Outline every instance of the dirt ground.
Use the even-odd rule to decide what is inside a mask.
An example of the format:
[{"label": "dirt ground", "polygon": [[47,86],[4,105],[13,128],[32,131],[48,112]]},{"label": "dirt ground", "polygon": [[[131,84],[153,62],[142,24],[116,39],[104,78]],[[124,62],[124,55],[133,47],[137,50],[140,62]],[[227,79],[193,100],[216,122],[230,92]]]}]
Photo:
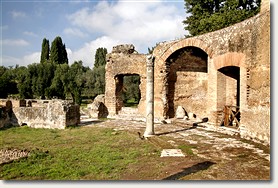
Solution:
[{"label": "dirt ground", "polygon": [[[212,180],[271,180],[270,150],[270,146],[250,140],[242,139],[233,128],[217,128],[207,123],[201,123],[194,127],[192,122],[179,120],[174,120],[169,123],[155,123],[155,136],[143,140],[151,143],[162,149],[176,148],[182,145],[189,147],[188,151],[184,157],[160,157],[158,160],[164,164],[157,172],[150,171],[150,164],[147,166],[130,166],[130,169],[138,169],[136,173],[132,172],[124,174],[122,178],[124,180]],[[110,127],[116,130],[123,131],[128,131],[142,138],[145,128],[145,122],[141,121],[132,121],[116,119],[110,119],[102,122],[91,120],[83,121],[83,126],[89,126]]]}]

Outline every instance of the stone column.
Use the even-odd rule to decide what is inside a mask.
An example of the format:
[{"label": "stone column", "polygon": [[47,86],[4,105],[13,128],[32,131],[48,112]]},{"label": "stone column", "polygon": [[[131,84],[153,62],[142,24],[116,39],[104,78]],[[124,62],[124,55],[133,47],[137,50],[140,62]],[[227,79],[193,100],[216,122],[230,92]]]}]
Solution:
[{"label": "stone column", "polygon": [[154,59],[153,55],[149,55],[146,57],[147,63],[147,70],[146,77],[147,75],[146,93],[146,129],[144,135],[144,137],[148,137],[153,136],[155,135],[154,130]]}]

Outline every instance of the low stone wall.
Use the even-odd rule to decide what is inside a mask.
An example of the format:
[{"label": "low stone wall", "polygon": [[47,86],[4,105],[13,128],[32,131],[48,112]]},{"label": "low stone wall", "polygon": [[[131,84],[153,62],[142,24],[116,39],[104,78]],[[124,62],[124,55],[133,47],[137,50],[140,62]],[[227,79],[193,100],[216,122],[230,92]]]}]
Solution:
[{"label": "low stone wall", "polygon": [[[35,128],[39,128],[64,129],[68,126],[74,125],[78,125],[80,122],[80,110],[79,105],[72,104],[71,102],[62,100],[36,101],[34,107],[32,105],[29,101],[29,104],[21,106],[19,102],[17,101],[6,100],[6,105],[5,109],[6,113],[3,113],[3,118],[1,118],[0,123],[5,122],[0,126],[5,127],[4,123],[7,124],[7,120],[11,124],[20,126],[25,125]],[[8,114],[7,109],[12,108],[12,112]],[[9,116],[4,119],[4,114],[7,114]],[[3,104],[5,100],[2,100],[1,102],[2,106]],[[25,103],[26,104],[26,100]]]}]

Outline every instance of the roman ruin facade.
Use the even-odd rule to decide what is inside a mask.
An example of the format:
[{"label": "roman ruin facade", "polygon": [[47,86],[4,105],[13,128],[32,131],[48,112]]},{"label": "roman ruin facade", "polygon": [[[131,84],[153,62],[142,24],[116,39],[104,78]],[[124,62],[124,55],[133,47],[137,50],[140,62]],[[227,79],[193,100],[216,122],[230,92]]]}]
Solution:
[{"label": "roman ruin facade", "polygon": [[[259,139],[269,143],[270,139],[270,20],[270,5],[268,0],[262,0],[260,13],[253,17],[229,27],[209,33],[193,37],[158,43],[153,52],[154,60],[154,117],[161,120],[175,117],[175,112],[178,106],[182,106],[186,111],[194,114],[199,118],[208,118],[208,122],[217,126],[221,126],[225,121],[225,114],[228,110],[231,116],[237,121],[235,126],[240,132],[240,134]],[[123,104],[121,97],[124,76],[133,75],[140,75],[140,83],[141,99],[138,106],[138,113],[145,117],[146,105],[146,54],[140,54],[136,52],[133,45],[120,45],[113,48],[112,52],[107,54],[105,102],[111,117],[117,115],[121,111]]]}]

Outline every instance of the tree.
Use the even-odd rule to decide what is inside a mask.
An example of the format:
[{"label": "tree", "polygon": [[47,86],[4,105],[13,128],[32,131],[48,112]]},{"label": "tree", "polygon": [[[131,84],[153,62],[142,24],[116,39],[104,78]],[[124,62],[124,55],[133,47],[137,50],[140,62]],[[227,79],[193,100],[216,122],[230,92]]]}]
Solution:
[{"label": "tree", "polygon": [[96,51],[95,57],[95,61],[94,65],[92,78],[93,88],[93,92],[94,96],[98,95],[99,94],[103,94],[105,91],[105,71],[106,59],[107,49],[105,48],[98,48]]},{"label": "tree", "polygon": [[105,65],[106,63],[106,59],[107,49],[105,48],[98,48],[96,51],[95,56],[95,60],[94,67],[97,68],[100,66]]},{"label": "tree", "polygon": [[227,27],[231,25],[242,21],[259,13],[261,0],[185,0],[185,5],[186,13],[191,14],[183,22],[185,26],[185,30],[188,30],[191,36],[195,36]]},{"label": "tree", "polygon": [[23,99],[28,99],[33,98],[33,94],[31,86],[32,80],[31,82],[31,77],[30,73],[26,67],[22,66],[23,67],[19,67],[17,71],[17,86],[19,93],[20,98]]},{"label": "tree", "polygon": [[68,64],[68,59],[67,55],[66,48],[65,44],[63,44],[61,37],[57,36],[53,41],[51,44],[50,59],[53,62],[57,64],[64,64],[64,63]]},{"label": "tree", "polygon": [[84,73],[85,73],[87,69],[83,66],[83,62],[81,61],[75,61],[69,68],[64,84],[67,92],[68,92],[71,94],[72,98],[75,103],[80,105],[82,100],[82,90],[84,86],[85,82],[84,77]]},{"label": "tree", "polygon": [[50,47],[49,46],[49,40],[48,40],[45,38],[44,38],[42,43],[41,56],[40,63],[44,63],[45,61],[49,60]]},{"label": "tree", "polygon": [[57,64],[56,67],[53,79],[52,80],[51,85],[48,91],[48,94],[51,98],[56,97],[61,99],[65,99],[66,98],[67,88],[66,88],[68,83],[67,80],[68,80],[67,75],[69,68],[68,64]]},{"label": "tree", "polygon": [[16,69],[11,68],[7,68],[3,66],[0,66],[0,98],[4,98],[8,97],[9,94],[16,94],[18,93],[17,86],[15,78],[16,77],[15,70]]}]

